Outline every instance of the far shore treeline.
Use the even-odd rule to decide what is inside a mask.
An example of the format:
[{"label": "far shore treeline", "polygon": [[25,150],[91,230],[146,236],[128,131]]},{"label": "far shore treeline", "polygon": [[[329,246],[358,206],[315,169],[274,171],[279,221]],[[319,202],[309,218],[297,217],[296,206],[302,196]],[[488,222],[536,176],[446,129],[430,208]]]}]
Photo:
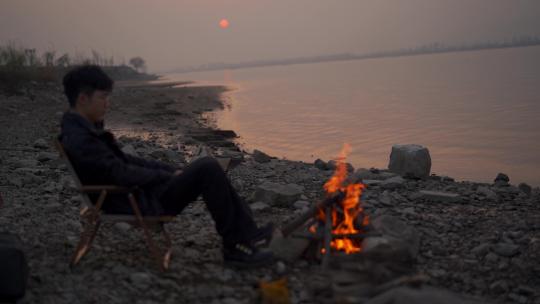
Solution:
[{"label": "far shore treeline", "polygon": [[73,55],[68,53],[60,53],[54,50],[50,50],[38,53],[35,48],[28,48],[17,45],[13,43],[0,44],[0,91],[9,95],[21,93],[21,87],[30,82],[58,82],[68,70],[76,66],[91,64],[100,65],[114,80],[153,79],[158,77],[146,74],[146,64],[144,59],[140,57],[134,57],[129,60],[127,65],[122,59],[120,63],[116,63],[113,56],[105,56],[95,50],[91,50],[91,55],[89,56],[79,53]]}]

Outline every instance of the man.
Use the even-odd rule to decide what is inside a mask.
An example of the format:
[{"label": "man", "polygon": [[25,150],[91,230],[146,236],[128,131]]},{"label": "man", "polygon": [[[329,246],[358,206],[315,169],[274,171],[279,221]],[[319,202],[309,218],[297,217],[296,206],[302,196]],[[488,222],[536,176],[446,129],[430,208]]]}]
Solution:
[{"label": "man", "polygon": [[[161,162],[136,157],[123,153],[111,133],[104,130],[104,117],[110,105],[109,96],[113,88],[113,82],[99,66],[85,65],[74,69],[66,74],[63,80],[64,91],[71,108],[64,115],[62,119],[60,139],[68,156],[83,184],[112,184],[141,189],[136,193],[143,215],[178,215],[187,204],[202,195],[214,221],[217,230],[223,240],[224,262],[241,266],[258,266],[270,263],[273,257],[271,252],[259,250],[255,245],[260,242],[268,243],[272,234],[272,224],[259,229],[252,218],[250,209],[234,190],[222,169],[216,160],[208,157],[197,160],[182,170]],[[106,213],[133,214],[126,197],[112,195],[104,202],[103,209]]]}]

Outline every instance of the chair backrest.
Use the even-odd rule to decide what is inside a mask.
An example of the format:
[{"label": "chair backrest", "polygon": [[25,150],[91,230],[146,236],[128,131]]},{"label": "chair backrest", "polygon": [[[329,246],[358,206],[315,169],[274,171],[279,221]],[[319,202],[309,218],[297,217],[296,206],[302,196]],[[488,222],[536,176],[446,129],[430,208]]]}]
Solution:
[{"label": "chair backrest", "polygon": [[[61,159],[63,160],[67,167],[78,189],[82,189],[82,184],[79,178],[70,161],[68,156],[65,151],[61,142],[56,138],[54,141],[55,146],[59,153]],[[87,194],[81,192],[80,194],[83,200],[83,201],[88,208],[93,208],[94,206],[91,201]]]}]

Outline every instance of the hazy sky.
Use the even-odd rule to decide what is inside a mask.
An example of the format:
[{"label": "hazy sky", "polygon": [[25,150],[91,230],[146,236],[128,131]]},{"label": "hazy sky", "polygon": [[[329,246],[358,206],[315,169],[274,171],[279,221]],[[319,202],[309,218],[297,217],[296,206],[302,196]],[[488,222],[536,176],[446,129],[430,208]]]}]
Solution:
[{"label": "hazy sky", "polygon": [[[151,71],[160,71],[178,67],[217,62],[232,62],[349,52],[362,52],[400,48],[435,42],[455,43],[505,39],[517,35],[540,35],[540,0],[534,0],[90,0],[0,0],[0,43],[15,41],[21,45],[41,50],[54,49],[60,52],[84,52],[89,55],[91,49],[126,60],[135,55],[144,57]],[[222,30],[218,22],[223,18],[229,19],[230,27]]]}]

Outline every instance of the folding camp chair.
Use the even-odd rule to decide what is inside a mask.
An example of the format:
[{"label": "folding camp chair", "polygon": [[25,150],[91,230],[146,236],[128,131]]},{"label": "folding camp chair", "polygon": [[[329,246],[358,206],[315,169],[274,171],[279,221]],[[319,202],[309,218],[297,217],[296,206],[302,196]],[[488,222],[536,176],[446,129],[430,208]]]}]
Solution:
[{"label": "folding camp chair", "polygon": [[[58,139],[55,139],[55,145],[61,157],[64,161],[74,180],[85,205],[80,214],[84,223],[79,242],[70,262],[71,267],[75,266],[89,250],[94,239],[102,222],[126,222],[143,229],[145,240],[152,256],[157,263],[161,271],[167,270],[169,266],[172,245],[170,237],[163,224],[173,221],[174,217],[170,216],[143,216],[138,206],[136,198],[134,194],[134,189],[112,185],[82,185],[62,145]],[[122,215],[102,214],[102,207],[106,198],[109,193],[122,193],[126,195],[134,212],[134,215]],[[148,227],[157,227],[163,235],[165,243],[164,248],[159,248],[153,238]],[[97,200],[93,203],[88,194],[99,193]]]}]

